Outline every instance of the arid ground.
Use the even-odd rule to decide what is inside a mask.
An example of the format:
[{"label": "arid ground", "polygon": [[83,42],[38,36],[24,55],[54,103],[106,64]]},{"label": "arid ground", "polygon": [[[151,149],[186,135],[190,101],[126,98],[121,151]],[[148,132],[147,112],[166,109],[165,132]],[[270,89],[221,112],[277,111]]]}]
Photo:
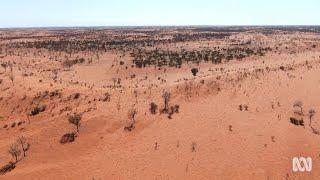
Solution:
[{"label": "arid ground", "polygon": [[[202,179],[215,180],[296,180],[301,179],[316,180],[320,178],[320,27],[273,27],[143,27],[89,28],[0,29],[0,179],[33,180],[37,179],[96,180],[142,180],[183,179],[198,180]],[[312,172],[292,172],[292,157],[312,157]]]}]

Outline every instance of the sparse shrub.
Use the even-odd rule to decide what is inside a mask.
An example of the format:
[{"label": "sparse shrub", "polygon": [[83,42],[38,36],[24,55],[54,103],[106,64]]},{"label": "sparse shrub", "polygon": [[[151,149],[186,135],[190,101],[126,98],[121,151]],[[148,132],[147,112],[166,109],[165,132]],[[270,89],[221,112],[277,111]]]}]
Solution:
[{"label": "sparse shrub", "polygon": [[133,130],[135,128],[134,123],[130,123],[128,126],[124,127],[125,132],[126,131],[130,131],[129,132]]},{"label": "sparse shrub", "polygon": [[9,163],[5,165],[2,167],[1,167],[0,171],[0,175],[3,174],[4,174],[11,171],[16,167],[15,164],[16,163],[10,162]]},{"label": "sparse shrub", "polygon": [[151,103],[150,104],[150,109],[149,109],[151,113],[152,114],[156,114],[157,113],[158,105],[157,105],[153,102]]},{"label": "sparse shrub", "polygon": [[51,97],[53,97],[61,95],[62,94],[58,91],[60,90],[55,90],[49,93],[50,98]]},{"label": "sparse shrub", "polygon": [[172,119],[172,115],[175,113],[179,113],[179,107],[181,106],[177,105],[173,105],[175,106],[171,106],[169,109],[168,114],[168,118],[171,119]]},{"label": "sparse shrub", "polygon": [[14,128],[16,126],[16,122],[14,122],[11,124],[11,128]]},{"label": "sparse shrub", "polygon": [[80,93],[76,93],[73,95],[74,99],[78,99],[80,97]]},{"label": "sparse shrub", "polygon": [[180,105],[174,105],[173,108],[173,112],[175,113],[179,113],[179,111]]},{"label": "sparse shrub", "polygon": [[168,118],[171,119],[172,119],[172,115],[174,114],[173,110],[173,106],[171,106],[168,112]]},{"label": "sparse shrub", "polygon": [[79,58],[81,59],[67,60],[63,63],[64,66],[69,68],[77,64],[81,64],[85,62],[85,59],[83,58]]},{"label": "sparse shrub", "polygon": [[240,105],[239,106],[239,110],[242,111],[248,111],[248,105],[243,104],[245,105],[242,104]]},{"label": "sparse shrub", "polygon": [[246,111],[248,111],[248,105],[244,105],[245,112]]},{"label": "sparse shrub", "polygon": [[304,122],[303,119],[299,120],[295,118],[291,117],[290,120],[291,123],[297,126],[304,126]]},{"label": "sparse shrub", "polygon": [[60,143],[63,144],[70,143],[75,141],[76,135],[73,131],[72,133],[68,133],[62,136],[60,140]]},{"label": "sparse shrub", "polygon": [[320,134],[319,130],[316,129],[311,126],[312,132],[315,134],[320,135]]},{"label": "sparse shrub", "polygon": [[239,110],[242,111],[243,111],[243,106],[241,105],[239,105]]},{"label": "sparse shrub", "polygon": [[33,109],[30,114],[32,116],[38,115],[40,112],[44,112],[46,108],[46,106],[44,105],[40,106],[38,106]]},{"label": "sparse shrub", "polygon": [[196,76],[199,71],[198,68],[192,68],[191,71],[194,77],[195,76]]},{"label": "sparse shrub", "polygon": [[111,95],[109,93],[105,93],[105,95],[103,96],[105,96],[102,101],[105,102],[110,102],[111,98]]}]

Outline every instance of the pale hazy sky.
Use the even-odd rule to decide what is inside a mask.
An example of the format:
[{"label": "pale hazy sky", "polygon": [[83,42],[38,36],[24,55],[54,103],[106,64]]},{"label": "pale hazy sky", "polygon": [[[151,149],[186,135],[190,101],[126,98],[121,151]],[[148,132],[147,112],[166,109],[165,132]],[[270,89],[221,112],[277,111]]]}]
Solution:
[{"label": "pale hazy sky", "polygon": [[157,1],[147,0],[45,0],[0,0],[0,27],[34,27],[57,26],[112,26],[135,25],[320,25],[320,0],[217,0],[161,0]]}]

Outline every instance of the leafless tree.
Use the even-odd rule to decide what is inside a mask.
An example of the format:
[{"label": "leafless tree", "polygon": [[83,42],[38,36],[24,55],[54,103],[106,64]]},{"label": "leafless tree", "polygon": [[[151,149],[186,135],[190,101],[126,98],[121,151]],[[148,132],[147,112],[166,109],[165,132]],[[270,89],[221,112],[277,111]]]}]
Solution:
[{"label": "leafless tree", "polygon": [[76,126],[77,130],[77,132],[79,132],[79,128],[81,124],[80,122],[82,118],[83,117],[79,114],[75,114],[70,116],[69,117],[68,119],[69,123],[70,123]]},{"label": "leafless tree", "polygon": [[16,144],[12,144],[9,149],[8,151],[11,155],[11,156],[15,158],[15,162],[19,161],[18,160],[18,156],[21,154],[21,150],[19,149],[17,144],[15,143]]},{"label": "leafless tree", "polygon": [[169,104],[168,106],[171,97],[171,93],[170,93],[166,91],[165,91],[162,96],[162,97],[164,101],[164,110],[167,111],[168,109],[168,108]]},{"label": "leafless tree", "polygon": [[132,131],[135,127],[135,117],[137,113],[136,109],[132,108],[134,109],[130,109],[128,112],[128,117],[131,121],[125,128],[124,126],[124,130],[127,131]]},{"label": "leafless tree", "polygon": [[197,143],[196,142],[192,142],[191,146],[191,150],[192,152],[196,152]]},{"label": "leafless tree", "polygon": [[9,62],[10,73],[11,72],[12,74],[13,69],[13,65]]},{"label": "leafless tree", "polygon": [[128,117],[134,124],[135,122],[135,117],[137,113],[136,109],[132,108],[134,109],[130,109],[128,112]]},{"label": "leafless tree", "polygon": [[26,114],[29,125],[30,123],[30,114],[27,112]]},{"label": "leafless tree", "polygon": [[14,86],[14,75],[11,73],[9,76],[9,78]]},{"label": "leafless tree", "polygon": [[117,78],[112,78],[113,84],[113,88],[117,87],[116,86]]},{"label": "leafless tree", "polygon": [[189,98],[191,97],[192,83],[190,82],[191,83],[185,82],[185,86],[184,90],[186,94],[186,97]]},{"label": "leafless tree", "polygon": [[300,109],[300,113],[303,114],[303,103],[300,101],[295,101],[293,105],[293,107],[298,107]]},{"label": "leafless tree", "polygon": [[120,97],[120,95],[116,104],[117,110],[119,114],[120,109],[121,110]]},{"label": "leafless tree", "polygon": [[100,57],[98,51],[96,54],[96,57],[99,63]]},{"label": "leafless tree", "polygon": [[138,102],[138,91],[136,90],[133,91],[136,101],[137,104]]},{"label": "leafless tree", "polygon": [[27,141],[27,140],[24,136],[20,136],[19,138],[18,136],[17,143],[19,143],[23,152],[23,156],[25,157],[26,155],[26,151],[28,151],[30,145],[29,144]]},{"label": "leafless tree", "polygon": [[312,119],[316,112],[314,109],[310,109],[309,112],[309,118],[310,122],[309,120],[309,125],[311,128],[311,125]]},{"label": "leafless tree", "polygon": [[6,73],[7,65],[8,67],[7,63],[3,63],[2,62],[1,67],[5,68],[4,69]]}]

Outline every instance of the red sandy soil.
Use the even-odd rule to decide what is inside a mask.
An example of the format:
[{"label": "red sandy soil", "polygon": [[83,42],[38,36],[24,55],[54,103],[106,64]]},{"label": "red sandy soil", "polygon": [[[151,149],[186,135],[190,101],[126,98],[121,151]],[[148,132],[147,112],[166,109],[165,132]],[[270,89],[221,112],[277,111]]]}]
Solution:
[{"label": "red sandy soil", "polygon": [[[232,61],[219,64],[204,63],[196,64],[183,64],[181,69],[170,68],[158,70],[152,67],[142,68],[125,68],[115,62],[119,55],[111,52],[101,52],[99,60],[94,59],[93,64],[78,64],[70,68],[63,68],[60,62],[47,60],[51,53],[43,49],[41,55],[34,55],[35,50],[19,49],[21,55],[8,55],[1,58],[1,62],[16,61],[11,73],[9,69],[0,69],[0,77],[3,81],[0,86],[0,137],[0,166],[14,160],[8,152],[9,146],[21,135],[26,137],[30,145],[25,157],[19,156],[19,161],[12,171],[0,176],[0,179],[31,179],[138,179],[210,179],[243,180],[241,179],[264,180],[283,179],[287,180],[310,179],[320,179],[319,135],[315,132],[320,129],[319,113],[312,118],[313,131],[309,125],[308,111],[312,108],[320,112],[320,47],[311,48],[306,41],[320,42],[316,35],[305,33],[287,35],[278,41],[291,45],[289,50],[284,49],[281,53],[272,51],[261,57],[257,56],[248,57],[241,61]],[[168,104],[180,106],[179,113],[174,114],[170,120],[165,114],[152,115],[149,111],[149,103],[154,102],[161,108],[163,104],[162,94],[164,90],[170,92],[172,97]],[[80,129],[75,142],[66,144],[59,144],[60,139],[65,133],[74,131],[75,127],[68,123],[68,116],[74,112],[83,112]],[[313,172],[297,173],[292,172],[292,157],[313,157]],[[295,117],[293,103],[298,100],[302,102],[305,126],[296,126],[290,122],[289,117]],[[131,133],[123,129],[130,122],[127,115],[130,108],[137,109],[135,129]],[[46,105],[46,110],[38,115],[27,117],[27,113],[37,104]],[[228,38],[254,38],[261,37],[252,31],[238,34]],[[34,98],[37,94],[59,90],[60,96]],[[120,88],[112,88],[114,77],[122,79]],[[58,69],[58,82],[52,79],[51,69]],[[194,78],[190,70],[193,66],[199,68],[199,74]],[[110,93],[110,102],[101,101],[105,93]],[[128,55],[121,58],[130,67],[131,60]],[[248,111],[239,111],[239,105],[248,105]],[[22,125],[11,128],[11,123],[25,121]],[[196,48],[201,42],[188,43],[190,48]],[[288,38],[305,38],[303,42],[288,40]],[[79,99],[67,98],[75,93],[80,93]],[[82,56],[87,57],[86,53],[79,53],[71,56]],[[276,38],[281,33],[263,38]],[[222,40],[218,43],[228,44],[228,40]],[[10,81],[9,75],[14,75],[14,82]],[[136,74],[136,78],[130,79],[131,74]],[[29,77],[21,74],[32,73]],[[280,65],[286,69],[281,71]],[[10,127],[3,128],[4,124]],[[165,80],[161,82],[158,77]],[[67,107],[67,111],[61,110]]]}]

